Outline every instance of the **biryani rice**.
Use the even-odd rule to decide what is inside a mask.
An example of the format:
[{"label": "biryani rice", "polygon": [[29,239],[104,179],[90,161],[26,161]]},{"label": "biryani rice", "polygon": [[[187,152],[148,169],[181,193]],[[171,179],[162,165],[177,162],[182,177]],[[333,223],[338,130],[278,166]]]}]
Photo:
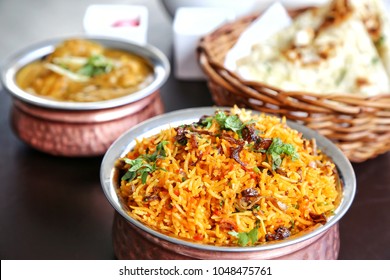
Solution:
[{"label": "biryani rice", "polygon": [[[303,138],[301,133],[288,127],[284,119],[262,114],[258,115],[236,107],[229,112],[223,113],[227,116],[238,116],[242,124],[254,128],[259,139],[279,139],[285,144],[290,144],[296,153],[295,157],[283,155],[276,169],[271,156],[266,149],[255,150],[251,141],[244,140],[240,132],[222,128],[220,123],[213,116],[209,116],[208,126],[198,123],[177,128],[171,127],[151,137],[137,140],[134,148],[125,156],[127,163],[122,158],[117,161],[117,168],[122,176],[132,168],[136,169],[134,160],[145,156],[157,155],[154,160],[143,162],[144,166],[153,165],[152,171],[146,168],[145,175],[138,173],[130,180],[122,177],[119,193],[128,207],[129,215],[155,230],[171,236],[202,243],[221,246],[256,245],[275,240],[283,239],[322,224],[334,213],[340,199],[338,178],[335,166],[321,151],[317,150],[314,142]],[[158,148],[159,143],[163,143],[163,148]],[[280,232],[287,233],[280,238]],[[250,238],[239,239],[246,236]]]}]

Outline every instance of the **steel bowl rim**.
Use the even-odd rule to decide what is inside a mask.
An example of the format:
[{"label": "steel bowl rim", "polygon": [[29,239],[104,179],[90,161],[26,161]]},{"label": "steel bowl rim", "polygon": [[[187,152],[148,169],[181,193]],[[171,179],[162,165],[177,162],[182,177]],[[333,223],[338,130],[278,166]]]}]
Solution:
[{"label": "steel bowl rim", "polygon": [[[100,179],[104,194],[114,209],[131,224],[148,233],[156,237],[175,244],[184,246],[199,250],[215,251],[222,252],[247,252],[264,251],[277,249],[300,243],[317,236],[326,231],[337,223],[346,213],[350,207],[354,199],[356,191],[356,178],[353,167],[348,159],[336,145],[324,136],[307,127],[291,121],[287,120],[288,125],[292,128],[302,132],[304,136],[309,135],[316,138],[319,147],[323,146],[322,150],[334,161],[339,172],[340,178],[343,182],[343,197],[341,202],[335,213],[326,224],[307,233],[298,237],[263,245],[243,247],[219,246],[197,243],[166,235],[153,229],[134,219],[121,207],[119,199],[112,182],[112,176],[114,172],[114,164],[113,160],[123,156],[134,146],[135,139],[145,136],[154,135],[153,131],[158,131],[171,125],[187,123],[198,120],[201,115],[213,113],[217,109],[227,110],[231,107],[199,107],[197,108],[191,108],[174,111],[154,117],[143,122],[125,132],[109,147],[102,160],[100,172]],[[333,155],[328,155],[330,150]],[[159,122],[163,122],[163,124],[157,125]],[[260,113],[253,110],[254,113]]]},{"label": "steel bowl rim", "polygon": [[[171,71],[169,61],[165,54],[156,47],[150,44],[139,44],[122,39],[105,36],[81,35],[62,36],[45,40],[32,44],[9,55],[2,63],[0,77],[2,83],[8,93],[15,98],[27,103],[40,107],[53,109],[79,111],[80,110],[97,110],[117,107],[135,102],[149,95],[158,90],[167,80]],[[61,101],[47,98],[31,94],[19,88],[15,81],[15,76],[20,69],[27,64],[44,56],[50,53],[57,44],[67,39],[77,39],[75,38],[95,41],[109,47],[117,45],[120,49],[126,50],[144,57],[154,65],[155,79],[143,89],[122,97],[102,101],[88,102],[81,102]]]}]

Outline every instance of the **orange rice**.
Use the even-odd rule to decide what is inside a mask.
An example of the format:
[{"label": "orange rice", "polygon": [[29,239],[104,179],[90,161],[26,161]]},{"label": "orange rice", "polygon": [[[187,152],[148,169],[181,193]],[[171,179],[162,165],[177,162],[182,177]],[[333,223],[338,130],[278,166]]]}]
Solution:
[{"label": "orange rice", "polygon": [[[129,210],[129,215],[155,230],[171,236],[202,243],[223,246],[245,246],[263,244],[269,241],[284,239],[322,224],[333,214],[340,198],[338,180],[335,165],[317,149],[314,140],[303,139],[301,133],[288,127],[283,119],[263,114],[259,115],[236,107],[229,112],[224,112],[225,116],[238,116],[242,126],[252,127],[257,138],[252,142],[248,137],[245,141],[242,131],[234,131],[227,129],[211,115],[207,122],[167,129],[151,137],[137,140],[135,147],[125,157],[118,160],[117,167],[122,177],[130,170],[133,170],[133,178],[121,179],[119,192]],[[294,155],[280,154],[280,161],[274,165],[270,142],[280,140],[284,147],[293,147]]]}]

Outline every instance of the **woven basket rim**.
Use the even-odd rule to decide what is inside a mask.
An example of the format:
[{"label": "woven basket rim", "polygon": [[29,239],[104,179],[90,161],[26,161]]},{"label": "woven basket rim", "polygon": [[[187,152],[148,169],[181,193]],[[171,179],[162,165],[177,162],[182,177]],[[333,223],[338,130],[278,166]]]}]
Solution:
[{"label": "woven basket rim", "polygon": [[[200,39],[197,50],[199,59],[201,66],[207,63],[214,68],[221,69],[229,74],[225,77],[231,76],[230,77],[239,81],[243,85],[250,87],[261,87],[275,91],[279,94],[290,96],[309,96],[322,99],[323,100],[331,100],[338,101],[348,99],[362,101],[371,103],[379,100],[381,104],[371,104],[380,108],[384,106],[390,109],[390,93],[380,93],[373,96],[369,96],[353,93],[327,93],[323,94],[305,91],[293,91],[285,90],[276,86],[259,81],[246,80],[242,78],[236,73],[225,68],[223,64],[215,60],[209,51],[209,45],[214,39],[234,29],[237,24],[245,23],[249,25],[261,15],[261,13],[255,13],[240,18],[234,21],[226,23]],[[316,7],[306,7],[298,9],[289,10],[290,15],[295,16],[307,10]],[[387,104],[383,104],[383,99],[389,99]],[[226,52],[223,57],[226,57]]]}]

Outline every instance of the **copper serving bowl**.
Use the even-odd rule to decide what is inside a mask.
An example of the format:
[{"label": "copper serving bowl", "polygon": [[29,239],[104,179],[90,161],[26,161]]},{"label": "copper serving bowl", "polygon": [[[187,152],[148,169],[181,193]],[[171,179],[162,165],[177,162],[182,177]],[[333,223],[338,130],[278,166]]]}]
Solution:
[{"label": "copper serving bowl", "polygon": [[[11,112],[11,121],[13,129],[17,136],[29,145],[39,150],[53,155],[70,156],[95,156],[104,154],[113,141],[126,130],[144,120],[163,113],[164,109],[159,92],[160,88],[168,78],[170,70],[170,66],[167,58],[161,51],[150,45],[140,45],[116,39],[92,36],[74,36],[67,38],[58,38],[36,44],[25,49],[9,57],[2,66],[1,77],[3,85],[13,98],[13,104]],[[135,92],[125,96],[108,100],[92,102],[80,102],[60,101],[31,94],[21,89],[16,83],[16,75],[21,68],[30,63],[44,57],[52,52],[58,44],[69,38],[79,38],[94,41],[106,47],[128,51],[144,58],[153,66],[154,76],[153,81],[147,86]]]},{"label": "copper serving bowl", "polygon": [[138,125],[122,135],[119,139],[115,141],[104,156],[101,167],[101,183],[106,196],[109,201],[116,210],[113,229],[113,239],[116,256],[120,259],[337,259],[340,245],[338,222],[347,211],[353,201],[356,189],[356,178],[352,167],[349,161],[345,156],[331,141],[312,130],[296,123],[288,121],[288,126],[303,133],[303,137],[310,139],[315,138],[318,146],[324,153],[332,159],[336,166],[343,186],[341,202],[335,213],[326,224],[304,234],[273,243],[263,245],[247,247],[228,247],[199,244],[165,235],[146,226],[128,215],[126,211],[126,206],[122,204],[117,194],[118,184],[114,165],[117,159],[126,155],[135,145],[135,139],[140,139],[154,135],[171,126],[175,127],[182,124],[188,124],[198,121],[201,116],[213,114],[217,108],[211,107],[204,107],[175,111],[155,117]]}]

